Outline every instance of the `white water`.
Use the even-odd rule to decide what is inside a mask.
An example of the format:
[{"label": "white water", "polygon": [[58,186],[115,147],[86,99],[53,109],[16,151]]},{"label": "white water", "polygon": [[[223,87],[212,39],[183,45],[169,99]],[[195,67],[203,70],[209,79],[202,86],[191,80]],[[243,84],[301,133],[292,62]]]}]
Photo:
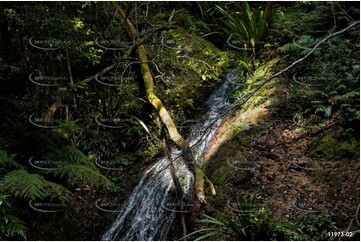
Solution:
[{"label": "white water", "polygon": [[[170,193],[174,190],[174,184],[168,166],[168,162],[166,158],[162,158],[156,163],[146,172],[126,203],[123,206],[117,217],[112,224],[108,231],[102,236],[102,240],[125,240],[129,241],[134,240],[142,241],[151,240],[165,240],[177,212],[171,210],[176,210],[175,203],[171,203]],[[230,71],[221,86],[212,94],[207,102],[208,111],[204,118],[204,122],[200,122],[192,127],[189,142],[196,160],[200,162],[201,157],[222,121],[221,118],[217,119],[223,108],[229,105],[228,98],[233,85],[239,77],[236,71]],[[193,185],[193,175],[184,164],[179,164],[174,161],[177,176],[183,189],[185,198],[190,192]],[[172,158],[175,159],[180,155],[180,151],[176,151],[172,153]]]}]

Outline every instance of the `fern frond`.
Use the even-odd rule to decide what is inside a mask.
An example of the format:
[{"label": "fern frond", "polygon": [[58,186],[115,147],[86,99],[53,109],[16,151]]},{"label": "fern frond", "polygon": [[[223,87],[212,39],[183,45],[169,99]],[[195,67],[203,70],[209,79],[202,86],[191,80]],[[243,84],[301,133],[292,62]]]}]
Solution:
[{"label": "fern frond", "polygon": [[86,184],[93,185],[97,187],[102,186],[106,187],[108,189],[112,188],[114,185],[108,178],[103,175],[97,170],[85,165],[73,164],[66,164],[52,171],[55,175],[59,175],[61,177],[66,177],[68,183],[73,184]]},{"label": "fern frond", "polygon": [[63,123],[56,129],[54,131],[59,134],[64,138],[67,139],[73,135],[76,132],[80,130],[80,128],[76,123],[75,121],[68,121],[64,123]]},{"label": "fern frond", "polygon": [[0,190],[11,194],[17,197],[28,199],[39,199],[47,197],[58,197],[62,200],[65,200],[70,193],[67,189],[60,185],[46,180],[44,177],[38,174],[29,174],[26,170],[22,169],[17,169],[6,174],[0,181]]},{"label": "fern frond", "polygon": [[7,152],[3,150],[0,150],[0,171],[1,169],[1,168],[12,167],[14,167],[19,168],[20,166],[14,159],[15,155],[11,155],[7,154]]},{"label": "fern frond", "polygon": [[292,43],[288,43],[279,48],[281,52],[285,53],[298,51],[300,49]]},{"label": "fern frond", "polygon": [[82,164],[82,163],[86,163],[87,159],[87,156],[81,152],[81,151],[70,146],[64,146],[59,152],[59,156],[57,156],[61,159],[63,159],[67,162]]},{"label": "fern frond", "polygon": [[70,146],[64,146],[63,148],[57,151],[48,154],[45,156],[49,159],[58,160],[62,161],[63,164],[74,164],[83,165],[96,169],[96,165],[92,162],[89,161],[87,157],[83,152],[78,149],[74,148]]},{"label": "fern frond", "polygon": [[355,98],[355,99],[359,98],[360,94],[359,91],[351,91],[349,92],[348,92],[342,95],[335,95],[334,98],[336,101],[348,101],[350,99]]},{"label": "fern frond", "polygon": [[[26,224],[18,218],[14,216],[8,215],[7,215],[0,219],[0,235],[5,235],[9,237],[9,236],[12,237],[18,235],[25,239],[26,241],[27,228]],[[0,237],[0,239],[3,239],[1,236]]]},{"label": "fern frond", "polygon": [[7,237],[12,237],[18,235],[26,239],[27,228],[25,223],[18,218],[12,215],[10,215],[11,211],[11,205],[9,201],[7,200],[7,196],[0,193],[0,216],[1,214],[0,221],[0,240],[3,240],[2,236],[4,235]]},{"label": "fern frond", "polygon": [[82,185],[86,184],[97,187],[102,186],[106,187],[108,189],[112,188],[114,185],[111,181],[100,173],[94,163],[88,160],[86,155],[79,150],[70,146],[65,146],[60,150],[56,152],[47,155],[47,157],[63,161],[54,169],[49,172],[57,176],[64,177],[67,181],[69,185],[76,185],[80,184]]}]

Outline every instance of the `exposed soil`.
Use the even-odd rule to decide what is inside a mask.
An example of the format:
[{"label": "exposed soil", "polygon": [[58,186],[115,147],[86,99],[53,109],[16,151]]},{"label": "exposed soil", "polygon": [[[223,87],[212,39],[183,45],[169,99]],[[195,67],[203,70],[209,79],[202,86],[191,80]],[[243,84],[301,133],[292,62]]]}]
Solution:
[{"label": "exposed soil", "polygon": [[[241,130],[234,130],[233,138],[223,143],[207,164],[206,172],[215,183],[217,191],[217,196],[208,198],[209,206],[198,213],[195,219],[200,219],[202,213],[215,215],[214,211],[208,208],[212,207],[224,213],[231,212],[231,205],[239,195],[249,198],[255,195],[258,202],[263,203],[267,201],[267,211],[278,221],[289,221],[296,224],[300,222],[300,216],[316,216],[322,213],[329,212],[334,214],[334,221],[338,231],[355,231],[359,229],[360,177],[359,157],[348,153],[337,153],[338,148],[342,146],[343,133],[334,121],[325,121],[323,128],[313,126],[309,127],[301,126],[291,119],[278,118],[271,114],[258,118],[257,122],[241,126]],[[323,143],[327,138],[338,141],[326,147],[332,151],[330,156]],[[238,120],[234,116],[231,121]],[[338,239],[330,237],[331,240]]]}]

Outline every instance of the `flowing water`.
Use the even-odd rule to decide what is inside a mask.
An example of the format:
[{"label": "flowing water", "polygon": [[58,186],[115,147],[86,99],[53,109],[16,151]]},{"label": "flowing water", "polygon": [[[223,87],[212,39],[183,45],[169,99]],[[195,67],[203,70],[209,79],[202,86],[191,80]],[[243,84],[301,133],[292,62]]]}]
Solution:
[{"label": "flowing water", "polygon": [[[173,221],[176,216],[177,204],[173,202],[171,194],[175,188],[169,169],[169,162],[166,158],[162,158],[147,170],[112,224],[108,231],[102,236],[102,240],[137,240],[141,241],[152,240],[165,240]],[[208,110],[203,120],[198,123],[191,128],[191,134],[188,142],[191,147],[196,160],[198,161],[202,159],[201,157],[222,121],[219,116],[224,108],[229,105],[228,98],[232,90],[234,84],[239,79],[239,75],[235,69],[228,73],[222,85],[215,91],[212,94],[207,102]],[[174,162],[177,175],[183,189],[184,197],[188,196],[193,186],[193,175],[183,163]],[[172,158],[175,159],[180,156],[180,151],[177,150],[172,153]]]}]

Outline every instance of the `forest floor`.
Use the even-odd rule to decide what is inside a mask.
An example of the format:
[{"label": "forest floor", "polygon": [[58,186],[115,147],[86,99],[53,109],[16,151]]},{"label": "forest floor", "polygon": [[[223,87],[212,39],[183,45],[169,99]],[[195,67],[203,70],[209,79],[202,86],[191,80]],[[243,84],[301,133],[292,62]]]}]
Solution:
[{"label": "forest floor", "polygon": [[[194,220],[202,218],[201,213],[216,217],[219,216],[218,211],[231,215],[236,209],[236,197],[240,196],[250,199],[253,195],[260,207],[267,203],[267,211],[278,221],[300,224],[306,218],[316,224],[321,223],[320,216],[331,215],[334,230],[329,232],[359,230],[359,216],[360,188],[359,180],[360,172],[358,155],[356,155],[358,147],[351,144],[348,138],[343,137],[343,132],[334,120],[323,121],[324,128],[312,126],[301,126],[293,120],[282,117],[278,113],[263,108],[251,113],[252,117],[258,112],[257,119],[244,124],[241,129],[234,125],[245,119],[250,121],[250,115],[246,112],[235,114],[227,120],[219,132],[219,137],[216,142],[221,143],[207,164],[206,172],[214,182],[217,190],[217,196],[208,198],[209,205],[195,215]],[[232,130],[233,125],[232,137],[223,138],[225,129]]]}]

